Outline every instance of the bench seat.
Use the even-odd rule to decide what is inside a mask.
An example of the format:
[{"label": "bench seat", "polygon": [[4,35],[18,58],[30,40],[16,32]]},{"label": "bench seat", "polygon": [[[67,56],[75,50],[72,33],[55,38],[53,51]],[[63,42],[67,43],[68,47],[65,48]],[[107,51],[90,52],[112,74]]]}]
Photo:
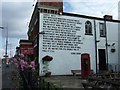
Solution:
[{"label": "bench seat", "polygon": [[[72,76],[81,75],[81,70],[71,70],[71,73],[74,75]],[[93,70],[91,70],[91,74],[90,75],[94,74]]]},{"label": "bench seat", "polygon": [[71,71],[73,74],[73,76],[80,75],[81,75],[81,70],[71,70]]}]

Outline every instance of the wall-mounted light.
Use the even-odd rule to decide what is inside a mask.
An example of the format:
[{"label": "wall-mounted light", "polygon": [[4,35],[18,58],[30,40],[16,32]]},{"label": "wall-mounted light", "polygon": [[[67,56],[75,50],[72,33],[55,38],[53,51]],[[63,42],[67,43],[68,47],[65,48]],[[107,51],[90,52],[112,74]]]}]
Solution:
[{"label": "wall-mounted light", "polygon": [[106,46],[110,46],[110,44],[106,43]]},{"label": "wall-mounted light", "polygon": [[4,27],[0,27],[0,29],[4,29]]},{"label": "wall-mounted light", "polygon": [[111,47],[112,45],[111,52],[115,52],[116,51],[115,47],[115,43],[112,43]]},{"label": "wall-mounted light", "polygon": [[62,15],[62,12],[59,12],[59,15]]},{"label": "wall-mounted light", "polygon": [[46,34],[44,33],[46,32],[43,31],[39,32],[39,34]]},{"label": "wall-mounted light", "polygon": [[109,44],[110,43],[106,43],[107,46],[115,46],[115,43]]},{"label": "wall-mounted light", "polygon": [[111,45],[114,46],[116,44],[114,43]]},{"label": "wall-mounted light", "polygon": [[97,43],[101,41],[100,40],[96,40]]},{"label": "wall-mounted light", "polygon": [[110,46],[110,44],[107,44],[107,46]]}]

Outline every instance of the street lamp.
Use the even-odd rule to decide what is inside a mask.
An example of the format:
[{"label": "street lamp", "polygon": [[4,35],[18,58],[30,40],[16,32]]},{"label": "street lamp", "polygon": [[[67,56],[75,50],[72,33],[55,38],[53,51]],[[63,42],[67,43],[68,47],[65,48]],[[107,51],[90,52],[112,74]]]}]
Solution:
[{"label": "street lamp", "polygon": [[[8,29],[7,27],[6,39],[6,46],[5,53],[4,57],[8,57],[7,52],[8,40]],[[4,29],[4,27],[0,27],[2,29]]]},{"label": "street lamp", "polygon": [[4,27],[0,27],[2,29],[4,29]]},{"label": "street lamp", "polygon": [[9,57],[12,57],[12,44],[10,42],[8,45],[9,52],[8,53]]},{"label": "street lamp", "polygon": [[8,40],[8,27],[7,25],[7,29],[6,38],[6,46],[5,53],[5,57],[8,57],[7,52]]},{"label": "street lamp", "polygon": [[[4,29],[4,27],[2,26],[0,26],[0,29]],[[2,39],[2,34],[1,37]],[[1,33],[2,33],[2,32],[1,31]]]}]

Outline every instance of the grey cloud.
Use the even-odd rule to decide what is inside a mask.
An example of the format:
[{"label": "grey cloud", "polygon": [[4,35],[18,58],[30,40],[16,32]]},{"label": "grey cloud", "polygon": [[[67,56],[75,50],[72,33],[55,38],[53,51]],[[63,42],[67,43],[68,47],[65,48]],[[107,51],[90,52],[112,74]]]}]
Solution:
[{"label": "grey cloud", "polygon": [[[24,37],[23,38],[27,37],[27,30],[28,30],[27,26],[27,22],[29,22],[31,16],[32,10],[33,6],[32,8],[32,3],[30,2],[21,2],[23,3],[19,2],[4,2],[2,5],[2,12],[3,26],[7,28],[8,26],[8,33],[9,31],[8,35],[9,33],[9,38],[20,38]],[[3,35],[4,38],[6,36],[6,32],[4,30]]]},{"label": "grey cloud", "polygon": [[[96,0],[91,0],[91,2],[88,0],[84,1],[86,2],[82,1],[84,2],[68,2],[72,8],[71,11],[72,9],[71,13],[72,12],[80,14],[89,15],[91,16],[102,17],[106,14],[109,14],[114,16],[117,15],[118,12],[117,11],[118,0],[112,1],[113,2],[108,2],[108,0],[106,2],[102,2],[104,1],[102,0],[98,2],[97,0],[95,1]],[[116,17],[115,19],[117,19]]]},{"label": "grey cloud", "polygon": [[[27,30],[28,32],[27,22],[31,21],[30,20],[33,8],[32,6],[32,2],[3,2],[2,5],[2,9],[0,15],[2,18],[2,26],[4,26],[4,30],[2,30],[2,37],[3,35],[2,42],[2,48],[5,49],[6,39],[6,32],[8,28],[8,44],[10,44],[12,45],[11,49],[13,49],[15,53],[15,47],[18,46],[19,46],[19,40],[22,39],[27,39]],[[10,46],[8,45],[8,52],[10,48],[9,48]]]}]

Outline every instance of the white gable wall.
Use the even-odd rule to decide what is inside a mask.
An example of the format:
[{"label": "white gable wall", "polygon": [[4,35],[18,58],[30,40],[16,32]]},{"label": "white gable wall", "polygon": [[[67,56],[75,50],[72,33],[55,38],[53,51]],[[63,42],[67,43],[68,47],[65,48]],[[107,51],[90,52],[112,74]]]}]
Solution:
[{"label": "white gable wall", "polygon": [[[91,64],[91,68],[95,71],[96,69],[95,50],[95,46],[94,29],[94,20],[92,19],[81,18],[75,17],[65,16],[53,15],[47,14],[40,14],[40,27],[39,32],[44,31],[45,33],[43,36],[41,33],[39,36],[40,40],[39,41],[39,55],[40,71],[40,75],[44,75],[43,71],[43,67],[42,58],[47,55],[52,56],[53,58],[53,59],[49,64],[49,68],[52,73],[52,75],[64,75],[71,74],[71,70],[76,69],[81,69],[81,54],[84,53],[89,53],[90,55]],[[69,20],[76,20],[74,23],[76,27],[81,27],[77,31],[73,29],[71,31],[72,34],[69,35],[73,35],[75,36],[70,36],[73,38],[79,35],[80,35],[79,39],[75,41],[75,43],[71,42],[74,46],[75,45],[76,41],[77,43],[80,42],[81,43],[76,46],[81,47],[77,50],[73,50],[77,48],[72,48],[72,50],[63,50],[66,49],[70,49],[69,47],[65,47],[62,51],[60,47],[61,46],[65,46],[65,45],[57,45],[58,42],[61,41],[62,44],[62,42],[67,40],[57,40],[55,39],[61,39],[61,34],[64,36],[61,32],[64,31],[68,33],[70,29],[64,29],[61,27],[62,29],[51,30],[55,28],[51,28],[53,27],[57,28],[59,27],[55,25],[66,25],[63,21],[59,21],[62,22],[65,24],[57,24],[55,23],[59,22],[57,21],[58,17],[60,20],[63,19],[64,19],[66,23],[67,18]],[[116,52],[112,53],[110,51],[111,47],[112,46],[108,47],[108,51],[109,63],[118,63],[118,38],[117,33],[118,33],[117,23],[111,22],[107,22],[107,31],[108,29],[110,33],[108,33],[108,43],[112,44],[114,41],[115,43]],[[97,40],[101,40],[100,41],[97,45],[97,48],[100,49],[106,49],[105,44],[105,38],[101,38],[99,34],[99,22],[103,22],[104,21],[95,20],[96,22],[96,28]],[[85,23],[87,20],[91,21],[92,25],[92,31],[93,35],[85,35]],[[49,28],[47,27],[43,28],[43,21],[46,21],[47,25],[49,26],[50,26]],[[44,45],[51,45],[49,51],[48,48],[43,46]],[[44,35],[48,32],[49,33],[51,33],[51,35]],[[47,36],[48,41],[45,41],[47,40],[42,37],[46,37]],[[58,30],[63,30],[59,32],[59,33],[55,31]],[[51,41],[49,36],[53,36]],[[53,45],[54,46],[56,46],[57,49],[54,49]],[[111,37],[112,34],[115,34],[114,38],[113,36]],[[54,19],[52,24],[51,19]],[[44,17],[43,19],[44,15],[46,16],[45,19]],[[78,22],[79,22],[79,24],[75,24]],[[55,45],[54,44],[55,40],[56,42]],[[77,41],[79,40],[81,40],[82,41]],[[48,44],[46,43],[51,42]],[[68,22],[67,22],[67,23],[71,24]],[[52,25],[48,25],[49,24],[51,24]],[[57,34],[57,35],[54,34],[58,33]],[[65,39],[65,38],[66,37],[62,38]],[[63,44],[67,44],[65,43],[63,43]],[[72,22],[72,24],[71,27],[73,24]],[[98,62],[99,64],[99,59]]]},{"label": "white gable wall", "polygon": [[[107,34],[108,40],[108,44],[110,44],[110,47],[109,45],[108,50],[109,60],[108,58],[109,62],[109,63],[113,63],[118,64],[118,23],[108,22],[107,25],[107,32],[110,32],[108,33]],[[116,50],[116,52],[112,53],[111,50],[113,48],[117,49]],[[115,43],[115,44],[113,47],[112,44]]]},{"label": "white gable wall", "polygon": [[[107,20],[106,24],[107,36],[107,42],[109,46],[108,47],[108,63],[110,66],[111,64],[113,69],[115,72],[115,65],[118,66],[118,23],[114,22],[108,22]],[[97,28],[97,40],[101,41],[99,43],[98,41],[97,48],[100,49],[106,49],[106,38],[104,37],[100,37],[99,26]],[[115,52],[111,52],[111,49],[114,48],[117,50]],[[99,63],[99,55],[98,57],[98,65]],[[99,22],[100,22],[102,21],[98,21],[97,24],[97,26]],[[113,47],[112,44],[115,43],[115,44]],[[102,23],[104,23],[103,20]]]},{"label": "white gable wall", "polygon": [[[118,25],[118,48],[120,48],[120,22]],[[120,21],[120,2],[119,0],[118,7],[118,18]],[[120,49],[118,49],[118,64],[120,65]],[[119,68],[120,71],[120,66]]]}]

